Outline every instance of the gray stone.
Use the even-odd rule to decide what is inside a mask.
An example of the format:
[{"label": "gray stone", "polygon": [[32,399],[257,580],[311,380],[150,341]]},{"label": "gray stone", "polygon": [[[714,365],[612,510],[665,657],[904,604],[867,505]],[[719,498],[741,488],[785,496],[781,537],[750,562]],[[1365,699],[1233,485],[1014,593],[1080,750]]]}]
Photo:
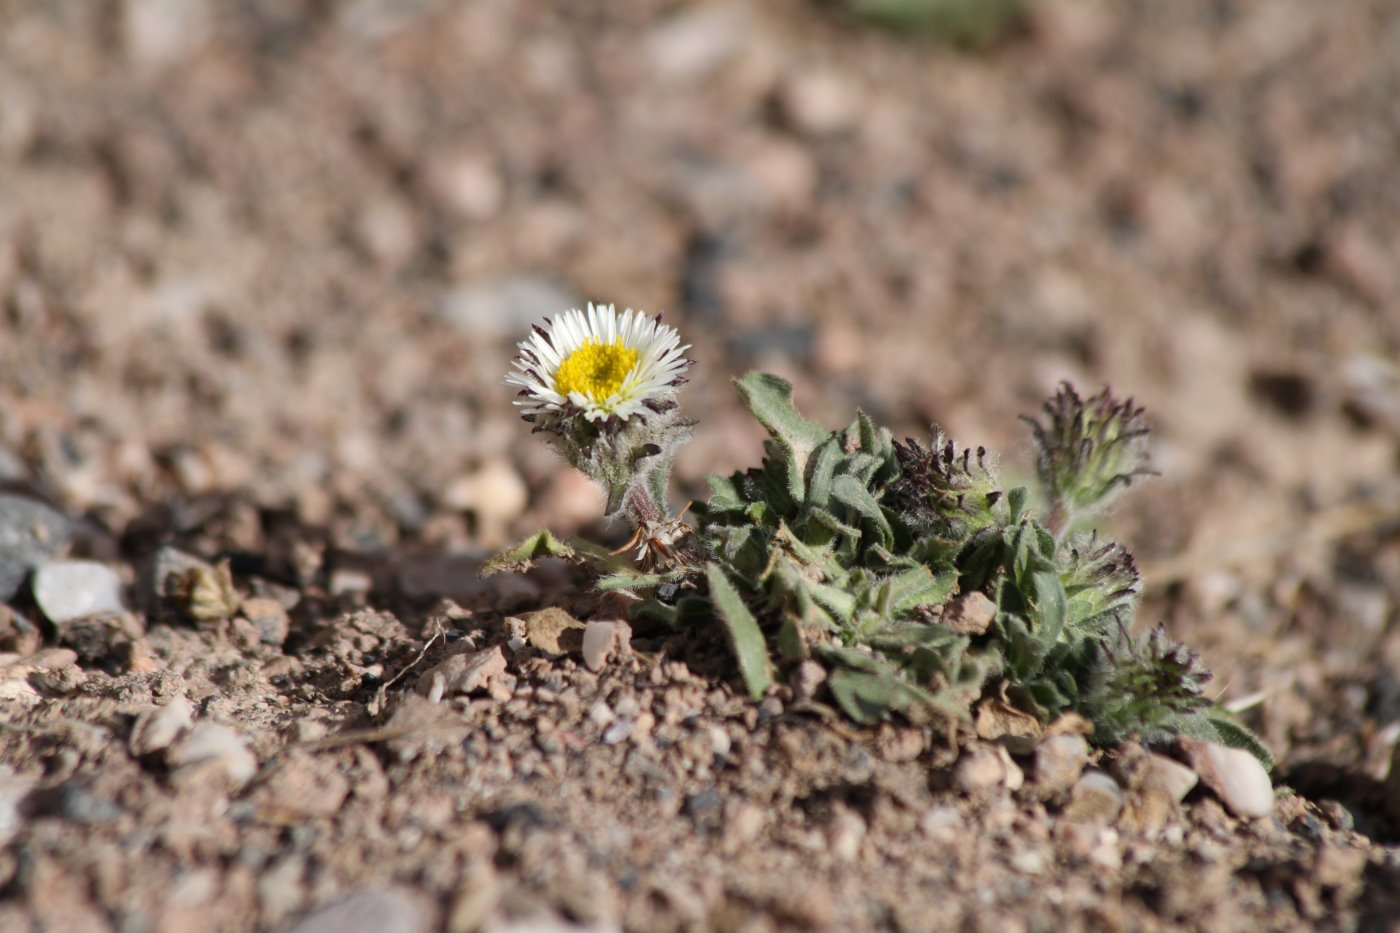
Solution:
[{"label": "gray stone", "polygon": [[35,570],[31,586],[36,603],[47,618],[57,626],[83,617],[104,613],[122,613],[126,610],[122,596],[123,584],[117,572],[106,565],[92,560],[52,561]]},{"label": "gray stone", "polygon": [[407,890],[395,888],[361,890],[315,910],[294,926],[289,933],[425,933],[434,927],[434,909],[421,897]]},{"label": "gray stone", "polygon": [[570,309],[582,307],[580,299],[549,280],[534,276],[521,276],[507,279],[463,284],[445,293],[439,301],[438,313],[468,336],[476,340],[511,338],[518,339],[528,332],[531,325],[541,324],[548,318]]},{"label": "gray stone", "polygon": [[73,538],[73,525],[65,516],[40,501],[14,494],[0,493],[0,601],[9,601],[19,589],[25,577],[32,569],[62,552]]}]

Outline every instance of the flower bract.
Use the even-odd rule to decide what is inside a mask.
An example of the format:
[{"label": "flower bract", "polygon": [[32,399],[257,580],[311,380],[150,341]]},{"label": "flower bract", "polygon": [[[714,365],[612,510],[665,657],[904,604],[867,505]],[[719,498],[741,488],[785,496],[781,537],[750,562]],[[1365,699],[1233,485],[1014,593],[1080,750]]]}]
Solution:
[{"label": "flower bract", "polygon": [[587,312],[571,309],[553,318],[545,327],[536,327],[530,337],[519,345],[520,352],[506,381],[522,390],[516,404],[526,409],[526,414],[582,414],[589,422],[612,418],[623,420],[666,409],[684,380],[683,374],[691,361],[681,356],[688,346],[681,346],[675,329],[630,308],[618,314],[614,307],[589,304]]}]

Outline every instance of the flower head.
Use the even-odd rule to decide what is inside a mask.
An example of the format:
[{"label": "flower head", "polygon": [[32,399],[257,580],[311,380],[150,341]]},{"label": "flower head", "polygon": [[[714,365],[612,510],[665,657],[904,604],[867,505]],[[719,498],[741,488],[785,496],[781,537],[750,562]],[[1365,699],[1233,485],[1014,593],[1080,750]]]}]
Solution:
[{"label": "flower head", "polygon": [[681,355],[689,347],[680,345],[677,330],[662,324],[659,313],[653,320],[630,308],[618,314],[613,306],[589,305],[586,313],[575,308],[554,317],[544,328],[537,326],[527,340],[519,344],[520,352],[505,382],[520,387],[522,398],[515,403],[525,408],[527,419],[542,414],[581,414],[590,422],[614,418],[620,421],[673,408],[673,398],[691,361]]}]

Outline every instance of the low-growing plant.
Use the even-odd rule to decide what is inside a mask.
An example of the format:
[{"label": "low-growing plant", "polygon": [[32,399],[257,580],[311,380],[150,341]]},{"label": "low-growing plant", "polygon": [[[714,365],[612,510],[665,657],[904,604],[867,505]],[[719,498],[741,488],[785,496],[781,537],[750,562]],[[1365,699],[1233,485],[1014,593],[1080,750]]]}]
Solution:
[{"label": "low-growing plant", "polygon": [[[808,660],[821,664],[828,700],[859,724],[897,715],[914,721],[971,720],[983,703],[1006,704],[1045,725],[1072,713],[1092,724],[1094,741],[1110,745],[1135,734],[1151,745],[1183,734],[1247,748],[1267,762],[1264,747],[1204,692],[1210,675],[1194,652],[1172,641],[1161,626],[1137,635],[1132,625],[1142,581],[1128,548],[1080,529],[1113,497],[1148,473],[1144,411],[1103,391],[1086,399],[1065,384],[1031,423],[1044,508],[1033,509],[1028,488],[1004,484],[992,452],[960,446],[935,427],[927,445],[913,438],[901,444],[862,413],[843,430],[828,430],[800,416],[787,381],[753,372],[735,382],[746,405],[769,434],[761,464],[730,476],[711,476],[709,501],[694,505],[694,526],[668,512],[664,480],[676,448],[693,427],[677,415],[674,380],[627,400],[630,375],[614,373],[595,347],[614,347],[613,356],[645,365],[645,350],[629,356],[613,310],[589,308],[590,331],[553,324],[523,347],[527,412],[574,464],[609,488],[612,512],[631,521],[636,533],[625,548],[609,553],[581,542],[566,544],[543,532],[492,562],[490,570],[520,568],[546,553],[588,562],[603,570],[597,585],[648,596],[636,612],[674,626],[719,626],[725,633],[747,691],[757,700],[770,690],[776,673]],[[597,384],[577,382],[581,361],[597,363]],[[679,354],[672,330],[658,340]],[[563,390],[582,386],[582,398]],[[634,562],[621,554],[636,547]]]}]

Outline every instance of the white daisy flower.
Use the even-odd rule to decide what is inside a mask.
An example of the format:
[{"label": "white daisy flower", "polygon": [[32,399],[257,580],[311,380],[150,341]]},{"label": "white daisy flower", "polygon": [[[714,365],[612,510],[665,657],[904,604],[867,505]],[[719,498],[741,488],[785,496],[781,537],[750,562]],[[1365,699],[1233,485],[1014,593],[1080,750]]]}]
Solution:
[{"label": "white daisy flower", "polygon": [[525,407],[527,417],[541,414],[579,412],[590,421],[612,418],[624,420],[653,411],[664,411],[678,387],[686,381],[682,374],[692,362],[681,355],[690,345],[680,345],[677,330],[662,324],[659,313],[653,320],[630,308],[618,314],[614,307],[589,304],[587,312],[572,309],[554,317],[544,329],[538,326],[526,341],[519,343],[519,354],[505,382],[522,388],[516,404]]}]

